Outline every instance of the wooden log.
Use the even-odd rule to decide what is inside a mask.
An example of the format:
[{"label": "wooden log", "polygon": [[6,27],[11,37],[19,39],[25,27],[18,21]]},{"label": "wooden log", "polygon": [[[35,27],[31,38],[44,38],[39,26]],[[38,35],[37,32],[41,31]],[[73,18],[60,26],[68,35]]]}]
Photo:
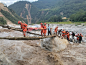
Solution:
[{"label": "wooden log", "polygon": [[35,33],[34,33],[27,31],[27,33],[36,35],[41,36],[42,36],[42,35]]},{"label": "wooden log", "polygon": [[[7,25],[2,25],[3,28],[8,28],[9,29],[18,31],[22,32],[24,31],[20,28],[17,28],[11,27]],[[42,36],[40,34],[34,33],[27,31],[27,33],[37,35]]]},{"label": "wooden log", "polygon": [[50,36],[40,37],[0,37],[0,39],[4,39],[13,40],[38,40],[46,38],[51,38],[56,37],[55,34],[54,36]]}]

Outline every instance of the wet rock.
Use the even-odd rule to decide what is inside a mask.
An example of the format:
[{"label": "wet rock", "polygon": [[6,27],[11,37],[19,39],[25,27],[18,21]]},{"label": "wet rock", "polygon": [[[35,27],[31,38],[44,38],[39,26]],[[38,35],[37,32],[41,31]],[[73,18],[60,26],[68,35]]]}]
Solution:
[{"label": "wet rock", "polygon": [[57,37],[53,38],[49,38],[43,39],[41,41],[41,46],[42,48],[50,51],[57,52],[65,49],[69,43],[68,42],[66,39],[61,39]]}]

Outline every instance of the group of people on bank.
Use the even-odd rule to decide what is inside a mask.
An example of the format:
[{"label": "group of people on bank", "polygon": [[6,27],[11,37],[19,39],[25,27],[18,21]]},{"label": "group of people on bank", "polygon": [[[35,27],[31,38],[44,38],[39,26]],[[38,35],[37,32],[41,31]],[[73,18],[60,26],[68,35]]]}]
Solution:
[{"label": "group of people on bank", "polygon": [[[58,26],[56,26],[54,30],[54,34],[57,35],[63,39],[64,38],[65,38],[69,41],[73,42],[74,41],[75,43],[79,42],[77,43],[81,43],[83,35],[81,34],[82,33],[78,34],[73,33],[75,32],[67,31],[63,29],[58,30]],[[48,35],[51,34],[49,35],[54,35],[50,32],[52,32],[52,27],[51,29],[48,23],[48,27],[46,27],[46,23],[45,22],[43,26],[43,23],[40,23],[42,29],[41,30],[41,35],[44,36],[42,35],[46,36],[47,29],[48,31]]]},{"label": "group of people on bank", "polygon": [[[54,34],[57,35],[62,38],[66,38],[67,40],[72,42],[74,39],[74,42],[78,43],[77,42],[81,43],[83,35],[80,33],[81,34],[76,34],[73,32],[67,31],[63,29],[58,30],[58,26],[56,26],[54,30]],[[51,31],[52,33],[52,29],[49,25],[49,23],[47,28],[46,23],[42,24],[44,23],[40,23],[41,27],[41,34],[42,36],[46,36],[47,31],[48,31],[48,35],[52,35]],[[21,25],[21,30],[22,28],[23,32],[24,37],[26,37],[27,25],[26,23],[22,23],[21,21],[17,21],[19,22],[17,23]]]}]

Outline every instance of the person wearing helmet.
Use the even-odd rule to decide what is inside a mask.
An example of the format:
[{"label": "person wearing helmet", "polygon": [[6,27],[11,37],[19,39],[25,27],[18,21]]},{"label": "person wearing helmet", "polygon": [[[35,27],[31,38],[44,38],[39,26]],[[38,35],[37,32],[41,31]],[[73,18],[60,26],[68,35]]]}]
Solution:
[{"label": "person wearing helmet", "polygon": [[41,34],[43,37],[43,23],[40,23],[42,29],[41,30]]},{"label": "person wearing helmet", "polygon": [[79,43],[79,34],[77,34],[77,39]]},{"label": "person wearing helmet", "polygon": [[69,36],[70,36],[69,32],[67,32],[67,39],[69,42]]},{"label": "person wearing helmet", "polygon": [[82,37],[84,36],[80,33],[80,34]]},{"label": "person wearing helmet", "polygon": [[81,43],[82,39],[82,34],[80,34],[79,37],[79,43]]},{"label": "person wearing helmet", "polygon": [[62,32],[61,34],[62,30],[61,28],[59,31],[58,29],[58,35],[60,35],[61,37]]},{"label": "person wearing helmet", "polygon": [[63,28],[62,34],[62,38],[65,38],[65,34],[66,32]]},{"label": "person wearing helmet", "polygon": [[21,21],[17,21],[19,22],[17,23],[21,25],[21,30],[22,28],[23,32],[24,37],[26,37],[27,25],[27,24],[21,22]]},{"label": "person wearing helmet", "polygon": [[73,39],[74,39],[75,33],[73,31],[72,34]]},{"label": "person wearing helmet", "polygon": [[46,31],[47,27],[46,29],[46,23],[44,23],[43,29],[43,33],[45,37],[46,35],[47,29]]},{"label": "person wearing helmet", "polygon": [[57,36],[58,27],[58,25],[55,29],[55,33]]}]

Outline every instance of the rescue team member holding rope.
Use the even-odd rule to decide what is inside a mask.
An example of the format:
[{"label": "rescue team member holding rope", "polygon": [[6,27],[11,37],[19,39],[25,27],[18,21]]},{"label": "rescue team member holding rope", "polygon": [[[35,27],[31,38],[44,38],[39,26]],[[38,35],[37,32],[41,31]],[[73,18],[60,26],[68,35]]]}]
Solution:
[{"label": "rescue team member holding rope", "polygon": [[44,24],[43,29],[43,33],[45,37],[46,35],[47,30],[46,23],[44,23]]},{"label": "rescue team member holding rope", "polygon": [[47,29],[46,24],[45,22],[43,26],[43,23],[40,23],[41,27],[41,35],[44,36],[42,35],[46,36]]},{"label": "rescue team member holding rope", "polygon": [[58,27],[58,25],[55,29],[55,33],[57,36]]},{"label": "rescue team member holding rope", "polygon": [[23,32],[24,37],[26,37],[27,25],[27,24],[21,22],[21,21],[17,21],[19,22],[17,23],[21,25],[21,30],[22,28]]},{"label": "rescue team member holding rope", "polygon": [[42,37],[43,35],[43,27],[44,27],[43,23],[39,23],[41,24],[41,29],[42,27],[41,32]]},{"label": "rescue team member holding rope", "polygon": [[62,34],[62,38],[65,38],[65,34],[66,32],[63,28]]}]

